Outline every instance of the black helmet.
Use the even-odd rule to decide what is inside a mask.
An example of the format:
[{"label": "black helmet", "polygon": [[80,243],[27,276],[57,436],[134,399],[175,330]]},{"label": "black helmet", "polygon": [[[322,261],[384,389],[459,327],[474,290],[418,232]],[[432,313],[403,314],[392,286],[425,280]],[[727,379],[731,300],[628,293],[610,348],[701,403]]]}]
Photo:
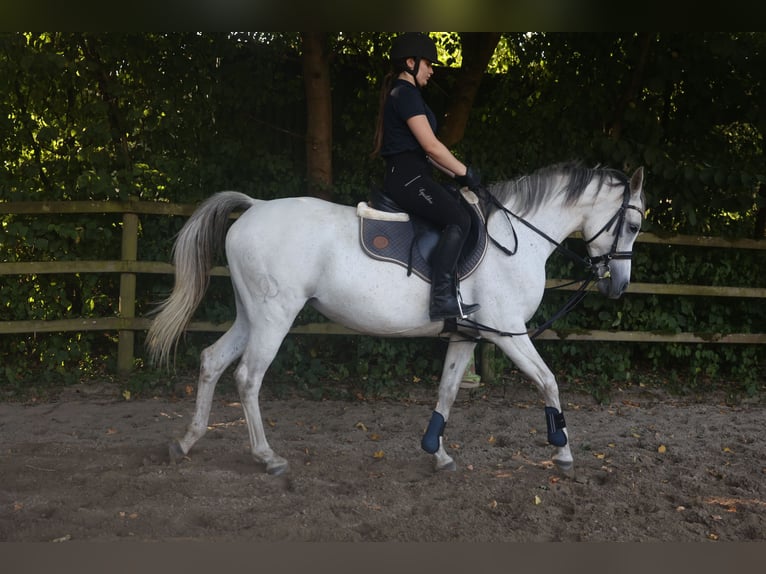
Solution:
[{"label": "black helmet", "polygon": [[390,59],[394,61],[411,57],[417,60],[423,58],[427,59],[433,64],[440,64],[435,43],[427,34],[420,32],[406,32],[393,39],[390,55]]}]

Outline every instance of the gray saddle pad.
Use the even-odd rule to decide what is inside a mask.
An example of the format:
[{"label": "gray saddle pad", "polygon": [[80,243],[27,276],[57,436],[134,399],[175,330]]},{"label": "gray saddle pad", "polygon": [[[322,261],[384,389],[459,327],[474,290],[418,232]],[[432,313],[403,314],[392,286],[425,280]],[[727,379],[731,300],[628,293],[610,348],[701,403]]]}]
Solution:
[{"label": "gray saddle pad", "polygon": [[[360,224],[360,239],[364,253],[375,259],[391,262],[406,268],[426,281],[430,282],[431,272],[430,257],[437,244],[440,232],[437,228],[414,224],[412,219],[405,213],[394,213],[375,210],[365,202],[360,202],[357,208]],[[467,241],[458,264],[458,276],[461,280],[473,273],[485,256],[488,244],[484,219],[477,205],[471,205],[474,212],[474,227],[480,231]]]}]

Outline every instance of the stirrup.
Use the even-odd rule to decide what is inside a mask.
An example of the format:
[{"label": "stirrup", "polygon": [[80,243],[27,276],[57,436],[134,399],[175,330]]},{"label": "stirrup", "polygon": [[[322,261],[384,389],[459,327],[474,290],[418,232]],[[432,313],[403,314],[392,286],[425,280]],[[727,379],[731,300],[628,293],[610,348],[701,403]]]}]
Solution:
[{"label": "stirrup", "polygon": [[462,300],[462,296],[459,289],[459,285],[456,281],[456,297],[458,308],[460,312],[460,318],[465,319],[470,315],[478,311],[481,307],[479,303],[473,304],[464,304]]}]

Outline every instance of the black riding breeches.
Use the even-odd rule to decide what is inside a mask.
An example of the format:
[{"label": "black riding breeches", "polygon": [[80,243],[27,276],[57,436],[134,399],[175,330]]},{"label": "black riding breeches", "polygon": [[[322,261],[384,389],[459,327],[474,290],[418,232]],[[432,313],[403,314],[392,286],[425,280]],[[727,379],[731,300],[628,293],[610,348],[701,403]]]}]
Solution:
[{"label": "black riding breeches", "polygon": [[433,168],[423,157],[413,153],[404,153],[387,159],[384,183],[385,192],[405,211],[430,221],[444,228],[449,225],[456,225],[460,227],[463,237],[467,237],[471,227],[471,218],[466,204],[453,193],[432,178]]}]

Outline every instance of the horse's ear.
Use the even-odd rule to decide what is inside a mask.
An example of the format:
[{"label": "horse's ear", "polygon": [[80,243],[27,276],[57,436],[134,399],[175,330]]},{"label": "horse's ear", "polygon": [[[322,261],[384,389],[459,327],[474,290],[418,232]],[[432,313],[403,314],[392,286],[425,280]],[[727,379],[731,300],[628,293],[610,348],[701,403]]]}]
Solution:
[{"label": "horse's ear", "polygon": [[644,169],[642,165],[641,167],[637,168],[631,177],[630,182],[630,189],[633,194],[641,189],[643,184],[644,174]]}]

